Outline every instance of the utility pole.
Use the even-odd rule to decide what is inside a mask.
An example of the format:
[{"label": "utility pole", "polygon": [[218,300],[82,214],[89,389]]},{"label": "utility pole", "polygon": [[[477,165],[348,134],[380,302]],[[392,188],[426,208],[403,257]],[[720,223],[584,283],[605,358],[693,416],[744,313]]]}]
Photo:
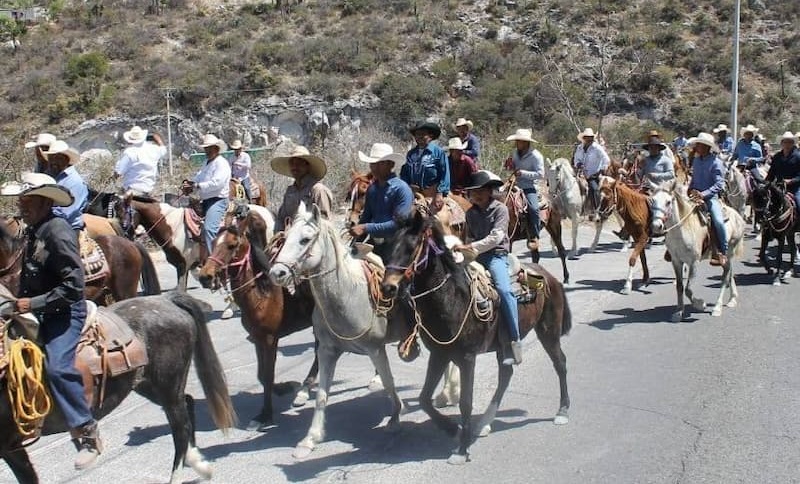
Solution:
[{"label": "utility pole", "polygon": [[170,100],[173,94],[171,88],[166,88],[165,91],[166,102],[167,120],[167,134],[168,156],[168,160],[169,174],[171,178],[173,175],[173,155],[172,151],[171,128],[171,121],[170,104]]},{"label": "utility pole", "polygon": [[739,51],[740,29],[740,20],[741,0],[736,0],[733,52],[732,92],[731,122],[732,128],[732,133],[735,140],[738,135],[738,95],[739,73]]}]

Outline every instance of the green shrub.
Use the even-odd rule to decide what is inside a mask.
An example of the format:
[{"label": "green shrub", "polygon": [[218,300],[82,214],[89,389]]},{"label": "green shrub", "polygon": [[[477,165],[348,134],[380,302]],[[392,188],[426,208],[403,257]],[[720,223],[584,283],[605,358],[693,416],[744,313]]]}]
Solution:
[{"label": "green shrub", "polygon": [[105,54],[95,51],[82,54],[71,55],[67,60],[64,73],[67,83],[71,85],[81,81],[98,81],[106,78],[110,69],[110,63],[108,58]]},{"label": "green shrub", "polygon": [[388,119],[395,119],[398,125],[409,124],[415,120],[435,112],[439,106],[444,93],[440,84],[434,80],[416,74],[408,75],[396,74],[392,73],[385,76],[378,82],[374,89],[382,103],[382,109]]}]

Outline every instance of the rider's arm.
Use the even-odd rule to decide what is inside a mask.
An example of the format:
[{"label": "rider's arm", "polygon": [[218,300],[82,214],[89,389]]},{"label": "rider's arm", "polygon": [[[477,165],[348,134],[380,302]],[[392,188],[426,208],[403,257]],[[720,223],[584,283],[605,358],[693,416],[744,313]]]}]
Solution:
[{"label": "rider's arm", "polygon": [[214,165],[207,179],[201,181],[197,181],[196,188],[201,198],[206,198],[209,193],[214,194],[228,184],[231,177],[230,165],[226,160],[222,159],[222,161],[213,161]]},{"label": "rider's arm", "polygon": [[446,196],[450,191],[450,171],[447,156],[443,150],[439,149],[436,163],[437,167],[437,178],[438,183],[437,192]]},{"label": "rider's arm", "polygon": [[544,178],[544,160],[542,155],[537,151],[532,151],[534,163],[533,164],[533,170],[519,170],[519,177],[533,181]]},{"label": "rider's arm", "polygon": [[116,163],[114,172],[118,175],[124,175],[127,170],[130,164],[131,160],[127,153],[127,149]]},{"label": "rider's arm", "polygon": [[495,206],[494,212],[490,215],[495,215],[493,227],[488,235],[481,239],[471,242],[470,246],[479,254],[483,253],[496,248],[504,241],[509,223],[509,216],[507,206],[500,204]]},{"label": "rider's arm", "polygon": [[712,173],[715,181],[714,184],[707,189],[701,192],[702,198],[706,200],[715,196],[722,192],[724,188],[724,168],[723,163],[718,157],[713,164]]},{"label": "rider's arm", "polygon": [[[396,230],[398,220],[407,217],[411,212],[413,204],[413,194],[409,186],[405,183],[399,183],[395,185],[389,198],[394,205],[394,211],[393,218],[387,221],[378,223],[366,223],[366,232],[372,236],[383,237],[392,235]],[[364,212],[366,212],[370,203],[366,203]]]}]

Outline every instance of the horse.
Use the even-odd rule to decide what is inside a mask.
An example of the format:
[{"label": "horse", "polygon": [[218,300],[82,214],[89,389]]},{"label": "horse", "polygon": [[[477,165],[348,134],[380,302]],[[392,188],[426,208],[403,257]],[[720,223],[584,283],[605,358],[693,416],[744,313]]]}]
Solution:
[{"label": "horse", "polygon": [[[116,235],[104,235],[94,239],[99,247],[107,264],[107,268],[87,278],[85,286],[85,297],[99,305],[108,305],[114,302],[137,297],[140,278],[144,295],[156,295],[161,293],[157,272],[147,250],[140,244]],[[17,218],[0,223],[0,276],[3,284],[10,288],[14,294],[18,292],[22,261],[26,243],[24,232],[24,224]]]},{"label": "horse", "polygon": [[[236,419],[227,388],[224,373],[206,326],[206,319],[200,302],[186,294],[172,293],[163,295],[139,297],[115,303],[107,309],[125,321],[146,347],[149,364],[135,371],[106,378],[103,404],[92,410],[95,418],[100,419],[112,412],[133,390],[163,408],[170,426],[175,450],[170,483],[182,482],[178,475],[179,468],[186,463],[205,479],[211,478],[212,468],[198,450],[195,438],[194,398],[184,392],[192,360],[210,408],[210,414],[217,427],[224,430],[233,427]],[[20,483],[38,483],[38,477],[18,432],[8,392],[3,387],[0,393],[0,456],[5,460]],[[43,430],[44,435],[68,431],[60,411],[53,411],[46,417]],[[3,286],[2,304],[8,304],[12,299]],[[3,377],[0,386],[6,387],[7,381]]]},{"label": "horse", "polygon": [[745,178],[741,171],[734,166],[729,165],[726,171],[725,176],[724,200],[726,204],[738,212],[740,215],[744,216],[748,197],[748,190]]},{"label": "horse", "polygon": [[349,203],[348,215],[346,223],[350,226],[358,225],[360,215],[364,208],[366,197],[366,192],[373,180],[372,173],[360,173],[353,169],[351,172],[351,178],[345,201]]},{"label": "horse", "polygon": [[[268,238],[272,233],[274,226],[274,218],[264,219],[257,211],[250,211],[238,224],[230,225],[218,239],[213,252],[200,271],[200,282],[204,288],[218,288],[220,283],[218,273],[224,270],[230,283],[233,297],[242,312],[241,321],[255,347],[258,367],[258,378],[263,387],[263,405],[261,411],[249,422],[248,429],[263,431],[273,426],[273,412],[272,393],[280,387],[274,384],[277,349],[280,338],[310,327],[314,302],[305,284],[300,286],[296,294],[289,294],[287,290],[271,283],[268,276],[270,264],[265,252]],[[310,388],[316,381],[318,365],[316,355],[314,362],[294,402],[293,406],[301,406],[307,402]]]},{"label": "horse", "polygon": [[[460,409],[461,425],[458,451],[447,461],[453,464],[464,464],[467,460],[469,447],[473,437],[471,419],[476,355],[493,350],[496,354],[499,371],[497,388],[478,426],[478,436],[488,434],[513,373],[513,367],[502,364],[503,356],[498,329],[501,317],[496,301],[493,313],[487,316],[478,301],[475,287],[464,265],[456,263],[445,241],[445,236],[439,221],[417,212],[398,232],[394,249],[388,261],[387,268],[381,288],[384,294],[396,298],[402,286],[411,286],[414,293],[408,293],[422,338],[430,352],[425,382],[418,401],[435,424],[454,437],[459,431],[459,426],[434,408],[431,398],[449,362],[453,362],[460,369],[461,379]],[[560,382],[560,405],[553,423],[560,425],[568,423],[569,398],[566,377],[566,359],[559,340],[571,330],[571,313],[562,284],[537,263],[526,267],[540,275],[543,283],[533,303],[519,305],[520,336],[524,337],[533,329],[553,364]]]},{"label": "horse", "polygon": [[769,275],[774,274],[765,252],[771,238],[777,239],[778,247],[775,276],[773,286],[779,286],[788,279],[790,271],[783,272],[782,267],[784,244],[788,243],[790,254],[790,268],[796,278],[800,273],[795,267],[796,257],[796,247],[795,234],[798,230],[798,221],[794,197],[791,193],[787,193],[783,187],[772,182],[756,187],[753,192],[753,209],[756,215],[763,223],[763,233],[759,254],[764,267]]},{"label": "horse", "polygon": [[[267,207],[267,195],[265,186],[263,183],[256,181],[251,175],[250,182],[251,189],[250,198],[247,202],[249,204],[258,205],[263,207]],[[246,194],[242,182],[235,178],[231,178],[229,182],[229,199],[247,199]]]},{"label": "horse", "polygon": [[564,158],[559,158],[551,162],[548,158],[545,167],[545,173],[547,180],[550,199],[554,210],[560,214],[562,219],[567,217],[571,223],[572,246],[568,258],[573,259],[578,257],[577,240],[578,228],[580,224],[583,201],[577,179],[568,160]]},{"label": "horse", "polygon": [[314,301],[314,308],[312,317],[314,333],[318,343],[317,355],[319,360],[319,382],[313,419],[307,434],[297,445],[293,454],[298,459],[306,458],[325,437],[325,410],[337,360],[346,351],[369,356],[379,375],[392,403],[391,415],[387,425],[389,431],[399,431],[399,417],[402,407],[402,402],[396,390],[385,347],[387,343],[398,341],[404,332],[405,322],[387,322],[403,316],[398,306],[380,312],[379,279],[367,275],[366,262],[353,258],[340,240],[338,232],[333,223],[323,218],[315,204],[309,212],[302,202],[292,224],[285,233],[286,241],[275,258],[269,273],[273,282],[284,287],[294,286],[298,280],[308,281]]},{"label": "horse", "polygon": [[[702,299],[694,297],[692,286],[696,273],[697,263],[711,255],[709,230],[714,230],[709,221],[706,226],[697,214],[697,206],[685,196],[687,187],[673,182],[654,188],[651,203],[652,216],[651,229],[654,236],[665,235],[665,244],[670,255],[676,279],[677,307],[672,316],[672,322],[680,322],[684,316],[684,294],[689,298],[694,308],[700,311],[704,310],[705,304]],[[732,260],[743,254],[744,221],[740,214],[732,208],[724,206],[725,222],[728,239],[727,263],[723,268],[722,281],[719,295],[711,315],[717,317],[721,315],[725,290],[730,289],[730,297],[726,305],[731,308],[737,305],[738,292],[732,270]],[[684,265],[688,266],[688,279],[684,280]]]},{"label": "horse", "polygon": [[629,269],[625,284],[620,292],[625,295],[630,294],[633,284],[633,275],[637,258],[640,259],[643,271],[642,284],[647,287],[649,280],[649,269],[646,258],[645,248],[649,239],[648,229],[650,217],[649,201],[647,196],[630,188],[625,184],[608,176],[601,176],[599,185],[600,193],[600,213],[602,218],[607,218],[614,211],[623,219],[623,229],[630,235],[634,242],[633,248],[628,260]]}]

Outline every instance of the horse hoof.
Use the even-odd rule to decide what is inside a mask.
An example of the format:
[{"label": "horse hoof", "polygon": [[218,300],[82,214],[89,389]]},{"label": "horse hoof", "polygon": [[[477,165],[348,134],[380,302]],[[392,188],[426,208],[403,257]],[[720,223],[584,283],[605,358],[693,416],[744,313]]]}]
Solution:
[{"label": "horse hoof", "polygon": [[386,433],[391,434],[396,434],[400,432],[401,431],[401,427],[399,421],[394,421],[390,420],[388,424],[386,425],[385,429]]},{"label": "horse hoof", "polygon": [[313,448],[305,444],[298,444],[294,450],[292,454],[293,458],[300,460],[307,458],[313,451]]},{"label": "horse hoof", "polygon": [[245,428],[245,430],[253,432],[258,431],[259,429],[263,424],[263,423],[257,420],[254,419],[249,422]]},{"label": "horse hoof", "polygon": [[722,312],[721,308],[716,308],[712,311],[711,315],[714,317],[720,317],[722,313]]},{"label": "horse hoof", "polygon": [[256,430],[258,432],[264,433],[271,429],[276,427],[277,425],[271,420],[269,421],[260,423]]},{"label": "horse hoof", "polygon": [[375,375],[370,381],[368,385],[368,390],[372,392],[378,391],[382,389],[383,389],[383,385],[381,377],[379,375]]},{"label": "horse hoof", "polygon": [[220,317],[220,319],[224,319],[223,320],[232,318],[234,313],[232,309],[230,308],[226,308],[222,313]]},{"label": "horse hoof", "polygon": [[671,320],[673,323],[677,323],[682,321],[683,319],[683,311],[677,311],[672,314]]},{"label": "horse hoof", "polygon": [[490,424],[487,424],[480,428],[478,434],[477,432],[477,437],[484,437],[488,436],[491,432],[492,429]]},{"label": "horse hoof", "polygon": [[705,303],[703,299],[702,299],[696,298],[698,299],[692,299],[692,305],[695,310],[700,311],[704,311],[705,309]]},{"label": "horse hoof", "polygon": [[777,287],[781,285],[781,279],[778,277],[776,277],[772,283],[772,286]]},{"label": "horse hoof", "polygon": [[726,305],[726,307],[730,308],[734,308],[738,306],[738,300],[736,299],[731,299]]},{"label": "horse hoof", "polygon": [[625,295],[629,295],[631,292],[631,288],[627,286],[626,286],[621,289],[620,294]]},{"label": "horse hoof", "polygon": [[308,390],[303,389],[299,391],[293,401],[292,404],[293,407],[301,407],[305,405],[308,401],[310,397]]},{"label": "horse hoof", "polygon": [[557,415],[554,419],[553,421],[554,425],[564,425],[568,424],[569,420],[569,419],[567,415]]},{"label": "horse hoof", "polygon": [[468,461],[468,455],[453,454],[448,458],[447,463],[453,465],[463,465],[467,463]]}]

